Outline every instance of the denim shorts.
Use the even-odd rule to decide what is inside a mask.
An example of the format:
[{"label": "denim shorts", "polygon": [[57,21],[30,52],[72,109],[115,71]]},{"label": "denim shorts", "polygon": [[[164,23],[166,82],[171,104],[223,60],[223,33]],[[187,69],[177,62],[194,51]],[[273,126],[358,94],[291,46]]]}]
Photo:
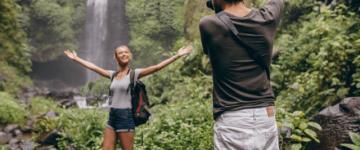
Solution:
[{"label": "denim shorts", "polygon": [[279,150],[278,132],[276,124],[275,115],[275,108],[270,106],[270,107],[255,108],[224,112],[224,113],[217,118],[214,127],[214,150],[224,150],[222,149],[231,150]]},{"label": "denim shorts", "polygon": [[109,114],[109,118],[107,123],[107,127],[111,128],[115,130],[115,132],[134,132],[135,128],[134,118],[133,117],[132,110],[130,109],[125,109],[111,108]]}]

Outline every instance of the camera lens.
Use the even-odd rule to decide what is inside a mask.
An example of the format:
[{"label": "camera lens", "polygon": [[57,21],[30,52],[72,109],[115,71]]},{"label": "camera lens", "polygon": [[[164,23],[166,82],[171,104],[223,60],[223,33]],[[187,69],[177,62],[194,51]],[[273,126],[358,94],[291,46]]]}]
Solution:
[{"label": "camera lens", "polygon": [[207,0],[206,4],[208,8],[212,9],[213,10],[214,10],[213,3],[212,5],[212,0]]}]

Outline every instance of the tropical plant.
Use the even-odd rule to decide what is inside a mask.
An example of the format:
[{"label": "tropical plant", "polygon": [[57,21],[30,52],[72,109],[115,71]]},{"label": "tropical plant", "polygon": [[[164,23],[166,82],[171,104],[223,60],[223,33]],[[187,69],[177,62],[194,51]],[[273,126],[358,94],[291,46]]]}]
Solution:
[{"label": "tropical plant", "polygon": [[283,108],[278,108],[277,111],[278,111],[277,116],[277,121],[278,127],[279,127],[282,134],[281,138],[281,142],[284,150],[297,150],[304,149],[306,145],[307,144],[312,141],[318,142],[319,143],[320,142],[316,133],[316,131],[322,130],[321,126],[318,123],[310,121],[306,118],[305,114],[301,111],[296,111],[292,113],[285,112]]},{"label": "tropical plant", "polygon": [[353,143],[354,144],[340,144],[343,146],[348,148],[352,150],[360,150],[360,134],[352,132],[349,132],[349,135]]},{"label": "tropical plant", "polygon": [[101,149],[103,134],[104,129],[107,116],[106,112],[101,110],[93,109],[85,110],[87,109],[68,109],[61,112],[59,117],[58,124],[59,130],[62,137],[60,141],[59,147],[62,149],[66,149],[70,145],[75,149]]},{"label": "tropical plant", "polygon": [[11,123],[21,124],[25,123],[27,114],[25,109],[24,106],[16,102],[15,98],[9,94],[4,92],[0,92],[0,125],[13,124]]},{"label": "tropical plant", "polygon": [[280,52],[280,56],[274,63],[272,70],[273,74],[272,78],[276,85],[275,87],[280,107],[292,110],[302,110],[308,116],[312,116],[319,110],[337,102],[346,97],[355,96],[359,91],[359,75],[357,71],[359,67],[358,61],[360,53],[360,36],[358,28],[359,17],[354,13],[348,11],[344,5],[339,5],[333,9],[324,5],[318,7],[314,7],[315,11],[302,17],[300,23],[288,26],[287,29],[283,29],[282,33],[277,40],[277,48]]}]

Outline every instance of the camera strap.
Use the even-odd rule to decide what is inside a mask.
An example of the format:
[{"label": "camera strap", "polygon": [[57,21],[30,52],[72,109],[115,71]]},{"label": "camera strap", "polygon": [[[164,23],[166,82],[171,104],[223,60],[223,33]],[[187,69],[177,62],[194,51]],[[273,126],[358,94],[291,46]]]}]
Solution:
[{"label": "camera strap", "polygon": [[223,12],[219,12],[221,13],[217,13],[216,15],[231,31],[235,36],[236,37],[236,41],[245,47],[244,49],[245,49],[251,58],[255,60],[256,63],[266,71],[267,77],[270,81],[270,66],[266,65],[266,64],[262,58],[260,54],[259,54],[249,45],[241,40],[239,36],[239,33],[235,26],[232,22],[229,16]]}]

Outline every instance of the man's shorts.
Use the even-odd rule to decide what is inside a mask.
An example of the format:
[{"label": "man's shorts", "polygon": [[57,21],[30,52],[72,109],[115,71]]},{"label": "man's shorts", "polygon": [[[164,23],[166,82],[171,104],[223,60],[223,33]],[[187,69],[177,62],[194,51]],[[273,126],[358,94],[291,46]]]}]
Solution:
[{"label": "man's shorts", "polygon": [[246,109],[234,111],[229,111],[225,112],[217,118],[214,127],[214,149],[217,150],[279,150],[278,130],[277,129],[275,117],[275,109],[272,105],[268,107],[250,109]]},{"label": "man's shorts", "polygon": [[132,110],[130,109],[123,109],[111,108],[109,114],[109,118],[107,123],[107,127],[111,128],[115,130],[115,132],[134,132],[135,128],[134,118],[133,117]]}]

